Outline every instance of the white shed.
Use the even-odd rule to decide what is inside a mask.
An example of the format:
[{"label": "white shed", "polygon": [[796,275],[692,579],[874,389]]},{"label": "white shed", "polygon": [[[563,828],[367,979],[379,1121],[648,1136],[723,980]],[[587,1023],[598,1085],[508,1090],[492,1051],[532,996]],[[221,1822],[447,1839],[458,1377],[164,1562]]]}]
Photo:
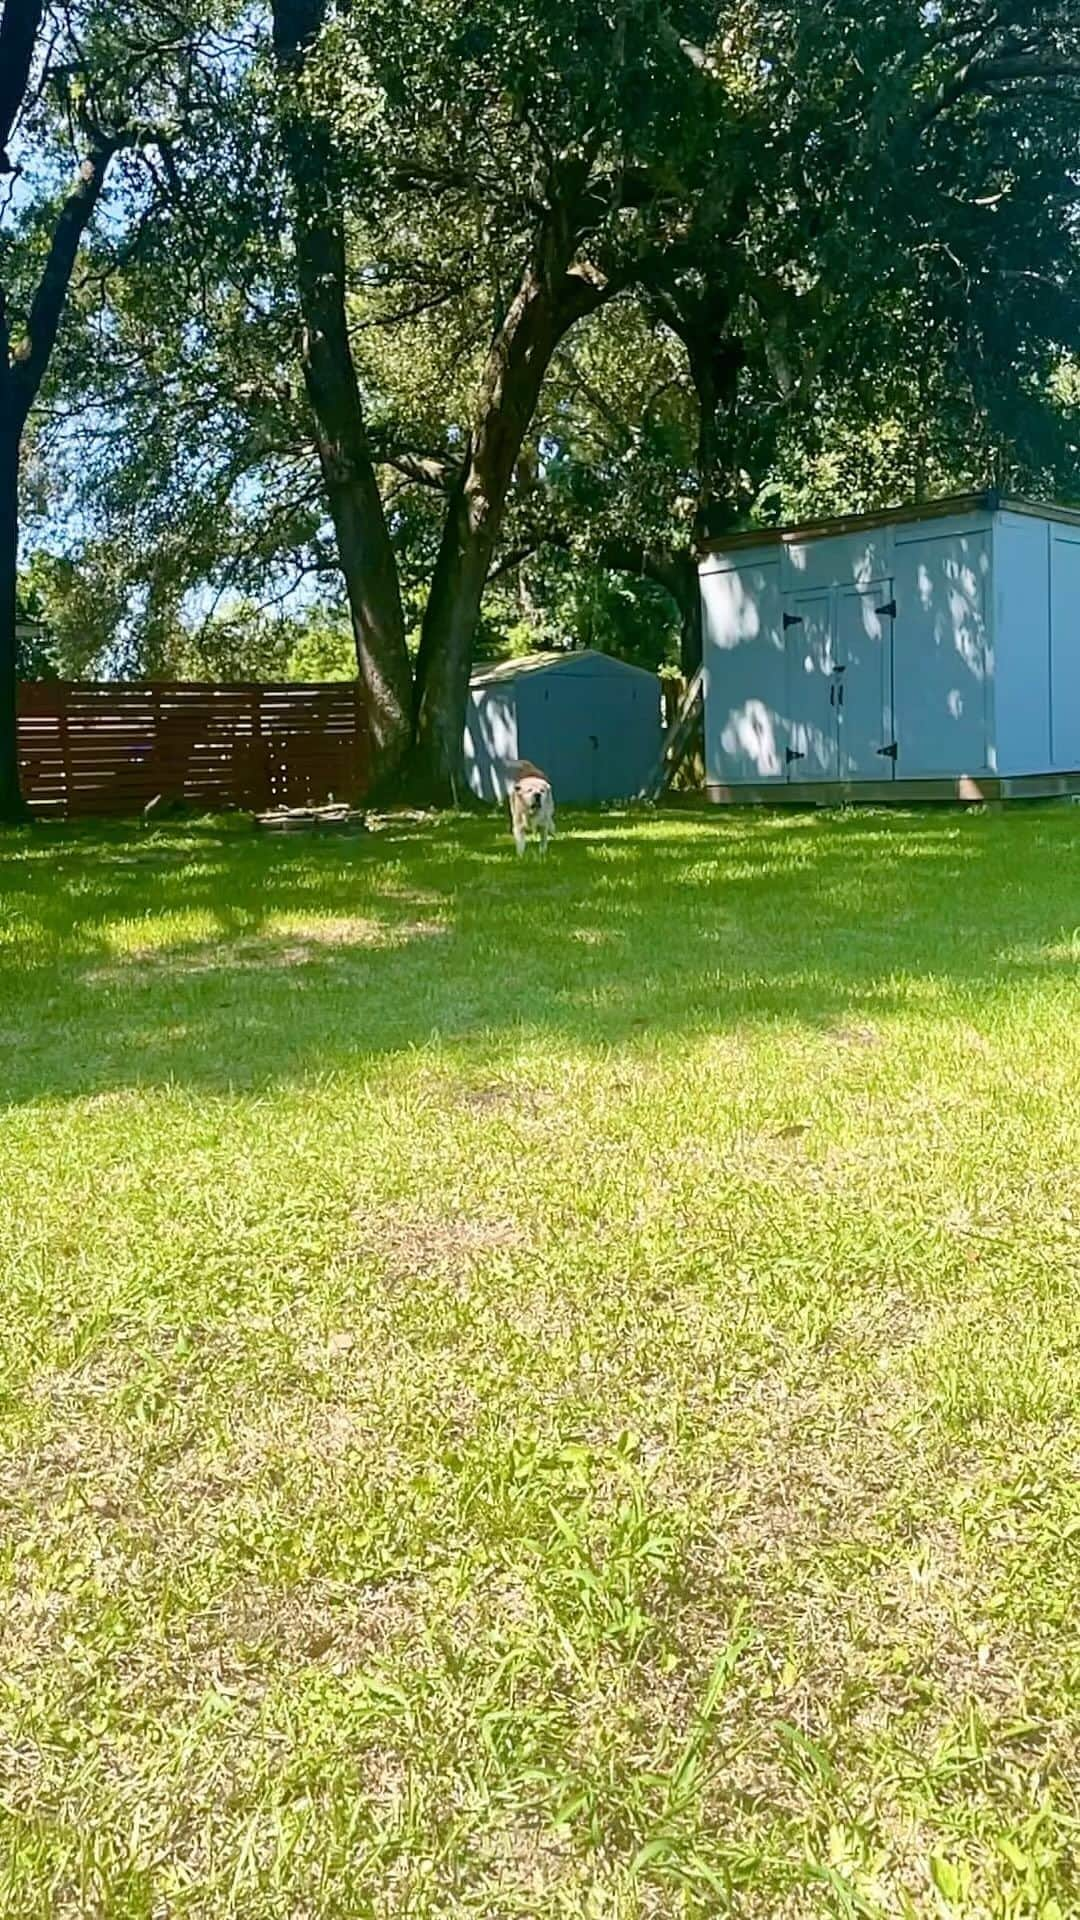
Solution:
[{"label": "white shed", "polygon": [[1080,789],[1080,512],[982,494],[798,528],[730,535],[702,559],[706,781],[709,797],[717,801],[958,798],[1050,794]]},{"label": "white shed", "polygon": [[633,797],[652,773],[662,743],[659,677],[596,650],[586,650],[538,653],[478,668],[471,677],[463,752],[469,786],[481,798],[499,802],[507,796],[507,765],[521,758],[535,763],[551,781],[556,803],[583,804]]}]

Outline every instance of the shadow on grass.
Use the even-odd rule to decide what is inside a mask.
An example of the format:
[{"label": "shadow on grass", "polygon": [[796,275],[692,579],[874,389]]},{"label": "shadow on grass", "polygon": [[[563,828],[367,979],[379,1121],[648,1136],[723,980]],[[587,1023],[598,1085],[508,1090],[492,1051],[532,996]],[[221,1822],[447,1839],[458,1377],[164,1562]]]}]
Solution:
[{"label": "shadow on grass", "polygon": [[482,1067],[507,1040],[542,1033],[561,1046],[636,1048],[772,1022],[821,1027],[887,1015],[940,988],[991,996],[1025,974],[1074,976],[1066,942],[1080,918],[1080,859],[1073,815],[1064,808],[1002,814],[715,815],[569,816],[547,862],[515,859],[503,825],[477,818],[389,824],[376,834],[346,839],[260,836],[238,822],[145,829],[97,824],[6,835],[0,846],[0,1101],[11,1103],[167,1083],[221,1091],[302,1079],[441,1039]]}]

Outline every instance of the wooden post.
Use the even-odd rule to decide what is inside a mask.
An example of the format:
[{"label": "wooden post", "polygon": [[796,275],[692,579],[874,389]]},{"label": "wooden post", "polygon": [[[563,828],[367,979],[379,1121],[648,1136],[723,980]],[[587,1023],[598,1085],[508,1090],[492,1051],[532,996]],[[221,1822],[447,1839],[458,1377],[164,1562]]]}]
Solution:
[{"label": "wooden post", "polygon": [[60,681],[57,687],[57,716],[58,744],[63,777],[63,810],[65,817],[71,817],[74,797],[72,782],[72,770],[70,758],[68,712],[68,682]]},{"label": "wooden post", "polygon": [[163,749],[161,699],[159,687],[155,683],[151,689],[152,734],[151,759],[153,777],[152,784],[158,788],[164,801],[168,801],[174,797],[165,792],[163,784],[165,763]]},{"label": "wooden post", "polygon": [[700,666],[685,687],[675,718],[665,734],[660,757],[638,797],[657,802],[666,790],[679,767],[688,749],[703,701],[704,677],[703,670]]},{"label": "wooden post", "polygon": [[363,688],[358,680],[353,683],[354,717],[354,736],[352,756],[352,782],[348,796],[350,804],[354,805],[365,787],[368,770],[368,758],[370,750],[367,721],[368,717]]},{"label": "wooden post", "polygon": [[251,716],[252,738],[248,759],[250,788],[246,797],[253,811],[259,811],[273,805],[273,796],[269,765],[264,765],[261,720],[261,692],[258,685],[253,685],[251,691]]}]

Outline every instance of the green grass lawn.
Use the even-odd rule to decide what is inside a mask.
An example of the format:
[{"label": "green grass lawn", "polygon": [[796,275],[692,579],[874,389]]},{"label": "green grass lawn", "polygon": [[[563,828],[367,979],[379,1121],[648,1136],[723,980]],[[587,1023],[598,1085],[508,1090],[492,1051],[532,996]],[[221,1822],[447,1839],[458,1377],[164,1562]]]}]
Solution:
[{"label": "green grass lawn", "polygon": [[262,837],[237,824],[41,830],[0,839],[0,1913],[7,1920],[171,1917],[650,1920],[662,1915],[1076,1917],[1080,1885],[1080,812],[1064,807],[993,815],[567,817],[546,863],[516,860],[504,826],[470,818],[334,841]]}]

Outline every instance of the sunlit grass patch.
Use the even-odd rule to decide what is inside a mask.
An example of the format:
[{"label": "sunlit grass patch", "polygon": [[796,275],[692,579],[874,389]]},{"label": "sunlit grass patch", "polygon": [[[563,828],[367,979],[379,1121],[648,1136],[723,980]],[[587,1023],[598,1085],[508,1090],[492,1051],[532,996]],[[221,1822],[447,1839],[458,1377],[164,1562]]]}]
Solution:
[{"label": "sunlit grass patch", "polygon": [[504,1916],[906,1915],[1059,1920],[1080,1910],[1080,1638],[1080,1026],[1077,1015],[1080,854],[1070,808],[996,815],[567,816],[547,861],[517,860],[502,822],[393,822],[350,842],[262,838],[232,822],[15,833],[0,844],[0,1579],[0,1912],[17,1916]]}]

